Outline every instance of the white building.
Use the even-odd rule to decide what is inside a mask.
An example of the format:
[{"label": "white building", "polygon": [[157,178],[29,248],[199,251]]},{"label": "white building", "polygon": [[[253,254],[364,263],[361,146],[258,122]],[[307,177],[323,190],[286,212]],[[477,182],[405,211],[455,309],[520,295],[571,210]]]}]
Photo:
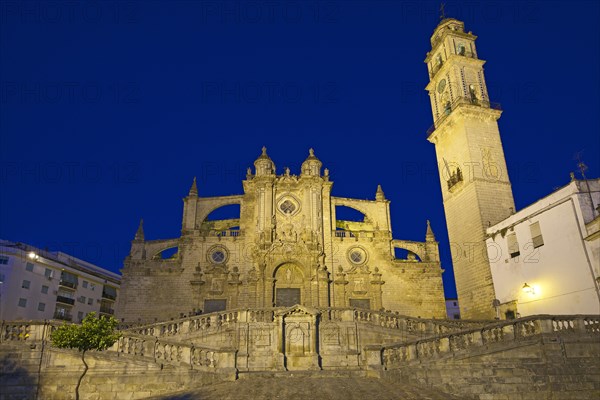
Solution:
[{"label": "white building", "polygon": [[600,179],[582,181],[573,179],[570,183],[554,192],[487,229],[488,236],[486,243],[496,297],[500,301],[499,311],[501,319],[538,314],[600,314],[600,293],[599,289],[600,265],[600,241],[598,207],[600,200]]},{"label": "white building", "polygon": [[445,302],[446,306],[447,316],[448,319],[460,319],[460,310],[458,300],[457,298],[446,298]]},{"label": "white building", "polygon": [[56,319],[80,322],[87,313],[94,311],[100,314],[109,315],[114,314],[114,303],[117,297],[121,279],[120,275],[111,272],[84,261],[60,252],[47,252],[25,244],[0,240],[0,320],[37,320]]}]

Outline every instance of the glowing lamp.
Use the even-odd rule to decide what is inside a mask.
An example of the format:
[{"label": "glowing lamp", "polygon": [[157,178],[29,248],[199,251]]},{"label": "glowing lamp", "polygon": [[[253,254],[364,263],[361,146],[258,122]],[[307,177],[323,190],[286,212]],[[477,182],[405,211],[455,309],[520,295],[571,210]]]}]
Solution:
[{"label": "glowing lamp", "polygon": [[522,291],[525,293],[530,294],[534,294],[534,288],[530,286],[526,283],[525,283],[522,288]]}]

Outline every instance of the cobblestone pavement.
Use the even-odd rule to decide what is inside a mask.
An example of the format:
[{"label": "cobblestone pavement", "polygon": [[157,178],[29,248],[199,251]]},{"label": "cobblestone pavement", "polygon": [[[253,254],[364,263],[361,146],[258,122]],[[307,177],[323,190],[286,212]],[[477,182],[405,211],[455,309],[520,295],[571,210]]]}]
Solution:
[{"label": "cobblestone pavement", "polygon": [[282,377],[276,378],[252,377],[212,385],[189,392],[159,397],[165,400],[225,400],[229,399],[242,400],[269,400],[300,399],[323,400],[396,400],[446,400],[459,398],[433,389],[389,382],[375,378],[353,377],[320,378],[310,377]]}]

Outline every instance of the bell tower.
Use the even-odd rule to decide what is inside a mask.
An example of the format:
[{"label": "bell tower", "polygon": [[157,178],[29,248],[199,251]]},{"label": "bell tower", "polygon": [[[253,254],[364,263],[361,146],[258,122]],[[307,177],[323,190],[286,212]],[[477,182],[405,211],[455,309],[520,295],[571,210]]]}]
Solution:
[{"label": "bell tower", "polygon": [[437,26],[431,38],[432,49],[425,59],[428,69],[430,81],[426,88],[430,97],[434,124],[428,131],[428,140],[435,145],[443,202],[447,223],[459,302],[462,317],[470,319],[491,318],[495,316],[493,302],[495,295],[485,244],[485,229],[508,217],[514,210],[514,202],[497,122],[502,112],[499,105],[490,102],[484,78],[483,66],[485,61],[479,59],[475,44],[476,36],[464,30],[464,23],[453,18],[445,18]]}]

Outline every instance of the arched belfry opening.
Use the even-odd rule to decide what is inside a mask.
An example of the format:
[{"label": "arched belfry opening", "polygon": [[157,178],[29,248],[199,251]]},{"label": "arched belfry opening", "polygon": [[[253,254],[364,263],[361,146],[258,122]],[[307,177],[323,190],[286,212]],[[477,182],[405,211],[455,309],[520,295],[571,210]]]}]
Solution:
[{"label": "arched belfry opening", "polygon": [[296,263],[288,262],[281,265],[275,269],[273,279],[273,302],[276,307],[288,307],[297,304],[303,304],[306,298],[305,287],[305,278],[301,268]]}]

